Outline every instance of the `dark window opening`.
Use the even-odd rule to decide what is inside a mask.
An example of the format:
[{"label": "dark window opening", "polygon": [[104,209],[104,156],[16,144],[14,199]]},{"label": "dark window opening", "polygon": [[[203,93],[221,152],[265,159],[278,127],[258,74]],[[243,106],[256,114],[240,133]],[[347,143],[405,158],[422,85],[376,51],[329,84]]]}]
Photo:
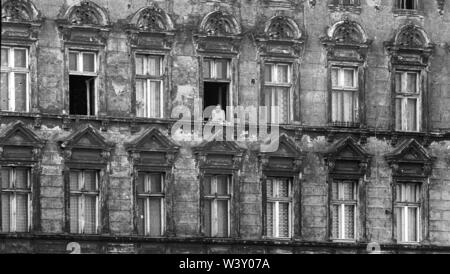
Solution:
[{"label": "dark window opening", "polygon": [[402,9],[413,10],[417,9],[416,4],[416,0],[397,0],[397,8]]},{"label": "dark window opening", "polygon": [[69,78],[69,88],[70,114],[79,115],[95,115],[95,77],[89,76],[77,76],[71,75]]},{"label": "dark window opening", "polygon": [[[220,105],[221,109],[226,112],[226,107],[228,104],[228,99],[227,101],[228,95],[229,83],[206,82],[204,82],[204,109],[205,109],[210,106],[216,106]],[[210,117],[210,113],[205,114],[205,118],[209,118]]]}]

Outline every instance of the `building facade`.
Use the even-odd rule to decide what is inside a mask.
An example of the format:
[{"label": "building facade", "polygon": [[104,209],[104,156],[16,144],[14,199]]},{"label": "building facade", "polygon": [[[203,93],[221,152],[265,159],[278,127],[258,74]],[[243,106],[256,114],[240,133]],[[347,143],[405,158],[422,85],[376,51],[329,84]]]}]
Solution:
[{"label": "building facade", "polygon": [[[450,253],[450,4],[443,0],[333,0],[327,1],[285,0],[239,1],[195,0],[125,1],[107,0],[2,0],[0,124],[0,228],[0,253],[70,253],[365,253],[373,247],[387,253]],[[230,115],[235,108],[279,107],[258,113],[264,124],[247,118],[242,129],[232,122],[225,123],[226,130],[214,132],[227,140],[206,138],[207,122],[201,114],[205,105],[216,107],[205,112]],[[261,140],[251,136],[253,127],[260,133],[279,121],[276,150],[262,150]],[[181,116],[185,124],[177,128]]]}]

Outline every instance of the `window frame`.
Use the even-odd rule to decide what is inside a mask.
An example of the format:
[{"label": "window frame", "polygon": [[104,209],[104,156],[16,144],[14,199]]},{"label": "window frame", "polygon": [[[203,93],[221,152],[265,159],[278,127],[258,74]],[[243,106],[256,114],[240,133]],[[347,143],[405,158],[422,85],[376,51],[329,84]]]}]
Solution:
[{"label": "window frame", "polygon": [[[264,98],[267,96],[266,91],[266,87],[276,88],[278,87],[283,88],[287,88],[287,121],[277,121],[281,124],[289,124],[293,119],[293,100],[290,98],[293,98],[293,62],[287,62],[271,60],[266,60],[263,65],[264,74],[263,87]],[[287,82],[278,82],[278,75],[280,66],[287,66]],[[267,121],[271,123],[274,121],[275,114],[271,110],[274,98],[274,93],[271,93],[271,97],[270,99],[271,105],[269,109],[267,109],[270,117],[267,117]],[[265,79],[266,71],[267,66],[271,66],[271,72],[272,80],[274,79],[277,81],[270,81],[270,82]],[[264,104],[265,107],[265,101]]]},{"label": "window frame", "polygon": [[[330,203],[330,211],[332,210],[331,207],[335,206],[339,206],[338,210],[340,211],[340,219],[338,214],[339,223],[340,225],[338,229],[338,236],[333,235],[332,226],[330,233],[330,239],[333,241],[356,241],[358,232],[358,226],[359,212],[358,208],[359,204],[359,186],[358,188],[359,183],[357,179],[339,179],[333,178],[331,188],[333,188],[333,185],[337,184],[338,188],[337,192],[338,194],[338,198],[334,200],[331,194]],[[346,238],[346,229],[345,206],[349,206],[349,205],[353,206],[354,211],[353,224],[353,238]],[[353,185],[353,199],[349,200],[344,200],[340,199],[341,194],[342,194],[341,190],[343,189],[342,184],[350,181]],[[330,191],[333,192],[333,189]]]},{"label": "window frame", "polygon": [[[421,82],[421,71],[413,69],[397,69],[393,72],[394,86],[393,90],[394,96],[394,100],[393,104],[394,112],[394,127],[395,131],[402,132],[420,132],[422,127],[422,117],[423,107],[422,98],[423,90]],[[411,99],[416,99],[416,130],[410,130],[407,128],[408,124],[408,120],[406,109],[407,101]],[[407,74],[411,73],[416,73],[416,93],[406,92],[407,86]],[[402,128],[398,129],[397,120],[397,100],[401,100],[401,127]],[[401,73],[402,90],[399,94],[397,91],[397,74]]]},{"label": "window frame", "polygon": [[[293,210],[294,200],[293,177],[273,176],[268,176],[265,180],[266,187],[269,179],[271,180],[273,185],[273,191],[275,194],[275,189],[278,190],[279,186],[280,179],[284,180],[288,179],[288,197],[279,197],[275,196],[269,197],[267,191],[267,187],[265,189],[265,194],[264,192],[265,200],[265,207],[267,207],[269,203],[273,203],[274,208],[273,215],[273,235],[268,235],[267,231],[268,225],[268,221],[266,216],[266,222],[265,226],[266,228],[265,237],[271,239],[291,239],[293,236],[294,226],[293,222],[294,218],[294,214]],[[279,213],[279,207],[280,203],[288,203],[288,237],[279,237],[279,227],[280,217],[275,213]]]},{"label": "window frame", "polygon": [[[331,107],[331,123],[336,126],[353,127],[357,126],[361,123],[360,114],[361,104],[360,87],[359,89],[360,84],[358,78],[358,66],[354,65],[337,65],[335,64],[331,66]],[[352,103],[353,109],[349,110],[352,113],[353,121],[345,122],[343,117],[345,112],[342,105],[342,113],[337,113],[341,116],[340,118],[342,121],[339,120],[333,121],[333,116],[335,111],[338,112],[334,108],[335,105],[333,99],[335,93],[341,93],[343,94],[347,92],[352,92]],[[345,71],[348,70],[353,70],[353,86],[345,86]],[[333,82],[333,73],[337,68],[338,74],[338,84],[344,83],[344,85],[339,85],[335,86]],[[356,100],[356,106],[355,103],[355,98]]]},{"label": "window frame", "polygon": [[[393,202],[393,217],[395,224],[394,233],[397,243],[402,244],[418,244],[422,241],[423,237],[422,232],[422,225],[424,221],[422,216],[424,199],[423,194],[424,189],[422,183],[415,181],[397,180],[393,187],[393,193],[394,197]],[[417,185],[418,189],[416,193],[418,200],[417,202],[410,202],[398,201],[397,192],[397,187],[401,186],[403,190],[407,184],[411,185],[413,184]],[[417,239],[413,241],[408,240],[410,230],[407,229],[409,228],[408,215],[404,212],[408,213],[409,208],[417,208],[416,217],[416,229],[415,234]],[[401,209],[403,214],[402,222],[405,226],[401,228],[402,230],[402,235],[406,237],[406,241],[399,239],[399,235],[397,233],[398,228],[397,217],[397,209]],[[402,195],[406,192],[402,191]]]},{"label": "window frame", "polygon": [[[31,98],[31,91],[30,76],[31,72],[30,59],[30,50],[29,46],[23,46],[2,44],[1,49],[8,49],[8,67],[1,66],[1,74],[6,73],[8,81],[8,110],[2,110],[0,111],[20,112],[15,109],[15,74],[26,74],[26,87],[25,110],[21,112],[30,112]],[[25,68],[17,67],[14,66],[15,58],[14,52],[16,49],[25,50]]]},{"label": "window frame", "polygon": [[[404,10],[417,11],[419,7],[418,2],[418,0],[397,0],[393,3],[395,3],[395,8],[400,10]],[[410,9],[406,8],[407,4],[407,1],[412,1],[413,7],[414,8]],[[403,2],[403,6],[402,4]]]}]

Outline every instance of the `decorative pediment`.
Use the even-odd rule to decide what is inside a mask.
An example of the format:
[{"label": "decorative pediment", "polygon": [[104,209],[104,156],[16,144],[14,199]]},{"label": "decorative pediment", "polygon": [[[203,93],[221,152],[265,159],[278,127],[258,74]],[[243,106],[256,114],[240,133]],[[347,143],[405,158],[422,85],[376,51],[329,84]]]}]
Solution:
[{"label": "decorative pediment", "polygon": [[109,19],[105,10],[96,4],[90,1],[83,0],[78,3],[72,6],[65,12],[64,17],[68,22],[69,24],[81,26],[85,25],[100,26],[104,26],[109,25]]},{"label": "decorative pediment", "polygon": [[300,39],[302,36],[300,29],[295,21],[290,18],[282,16],[275,16],[266,23],[265,30],[266,35],[271,39],[280,40]]},{"label": "decorative pediment", "polygon": [[193,150],[200,168],[205,169],[211,168],[234,170],[240,169],[244,149],[240,148],[235,142],[231,141],[222,141],[212,140],[214,141],[206,142],[196,147]]},{"label": "decorative pediment", "polygon": [[276,140],[273,141],[279,145],[276,150],[272,152],[259,152],[259,159],[261,167],[265,172],[277,172],[298,173],[300,170],[302,164],[303,156],[301,151],[295,143],[288,137],[284,133]]},{"label": "decorative pediment", "polygon": [[28,45],[31,43],[36,41],[38,36],[41,20],[40,12],[36,8],[31,1],[17,0],[9,0],[2,4],[2,8],[1,10],[2,16],[1,39],[15,44]]},{"label": "decorative pediment", "polygon": [[40,20],[40,14],[39,12],[31,1],[17,0],[9,0],[2,4],[1,15],[2,13],[2,22],[32,22]]},{"label": "decorative pediment", "polygon": [[19,121],[10,126],[6,128],[0,132],[0,159],[3,160],[15,159],[30,160],[36,160],[41,151],[41,149],[44,145],[43,141],[29,129],[25,127],[23,123]]},{"label": "decorative pediment", "polygon": [[434,158],[426,150],[421,144],[414,139],[410,139],[404,141],[400,144],[390,153],[385,155],[386,160],[390,165],[393,170],[394,176],[413,176],[411,177],[420,176],[429,176],[431,173],[431,169]]}]

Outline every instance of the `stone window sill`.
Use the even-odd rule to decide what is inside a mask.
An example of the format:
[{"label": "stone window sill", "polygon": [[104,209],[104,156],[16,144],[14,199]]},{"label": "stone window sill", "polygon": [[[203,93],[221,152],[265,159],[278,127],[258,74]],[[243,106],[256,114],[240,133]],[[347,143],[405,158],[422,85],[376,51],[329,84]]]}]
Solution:
[{"label": "stone window sill", "polygon": [[340,12],[344,11],[351,12],[358,14],[360,14],[362,9],[361,8],[359,5],[335,5],[331,4],[329,5],[328,6],[329,10],[333,12]]}]

